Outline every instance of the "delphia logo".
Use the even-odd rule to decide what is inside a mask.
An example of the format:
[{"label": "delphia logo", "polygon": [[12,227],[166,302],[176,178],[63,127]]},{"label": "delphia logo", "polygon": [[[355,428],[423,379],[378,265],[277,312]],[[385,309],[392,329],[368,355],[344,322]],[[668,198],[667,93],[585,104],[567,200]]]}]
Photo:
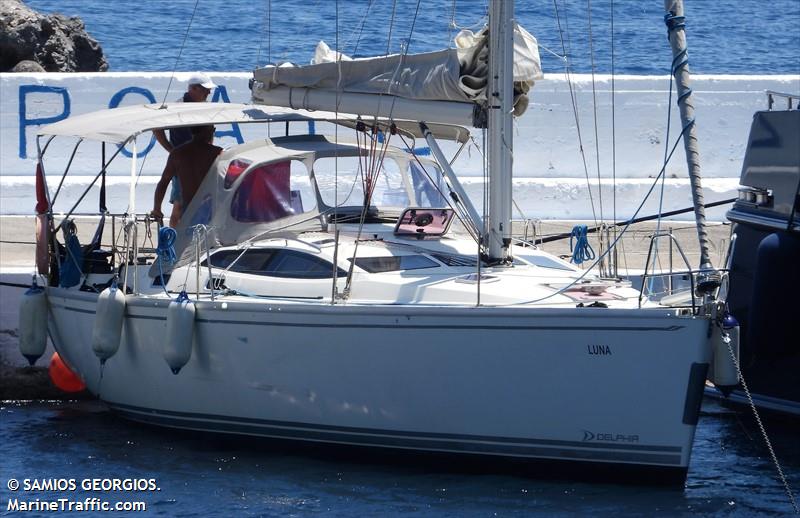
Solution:
[{"label": "delphia logo", "polygon": [[604,433],[592,432],[587,430],[583,430],[584,435],[583,442],[610,442],[633,443],[639,443],[639,435],[632,435],[608,433]]}]

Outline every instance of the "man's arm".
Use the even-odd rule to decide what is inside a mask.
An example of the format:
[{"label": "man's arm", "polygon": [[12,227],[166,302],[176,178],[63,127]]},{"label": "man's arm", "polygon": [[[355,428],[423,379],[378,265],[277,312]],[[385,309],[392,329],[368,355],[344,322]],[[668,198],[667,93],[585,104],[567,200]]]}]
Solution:
[{"label": "man's arm", "polygon": [[173,155],[170,154],[163,172],[155,190],[154,197],[154,204],[151,213],[154,217],[161,219],[163,218],[163,214],[161,210],[162,203],[168,187],[175,173]]},{"label": "man's arm", "polygon": [[173,147],[166,135],[164,129],[154,129],[153,133],[155,137],[158,142],[168,153],[172,151]]}]

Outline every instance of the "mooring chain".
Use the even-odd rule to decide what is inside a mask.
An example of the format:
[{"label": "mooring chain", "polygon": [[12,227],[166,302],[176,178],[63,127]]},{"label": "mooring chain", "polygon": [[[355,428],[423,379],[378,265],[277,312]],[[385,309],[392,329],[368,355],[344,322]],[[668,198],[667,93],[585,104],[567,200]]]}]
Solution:
[{"label": "mooring chain", "polygon": [[739,380],[745,393],[756,421],[781,481],[792,506],[795,514],[800,515],[800,510],[777,457],[771,443],[756,407],[751,394],[741,371],[739,362],[733,350],[732,343],[730,335],[721,327],[723,341],[726,343],[730,355],[736,369]]}]

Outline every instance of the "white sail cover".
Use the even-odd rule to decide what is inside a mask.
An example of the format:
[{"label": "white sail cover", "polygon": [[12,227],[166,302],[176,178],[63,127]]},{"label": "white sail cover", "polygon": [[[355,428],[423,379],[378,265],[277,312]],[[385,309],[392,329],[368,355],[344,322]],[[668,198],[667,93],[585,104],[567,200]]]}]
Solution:
[{"label": "white sail cover", "polygon": [[[362,93],[368,100],[375,96],[387,96],[426,102],[484,103],[486,99],[486,87],[488,80],[488,32],[486,28],[477,33],[466,30],[459,33],[455,38],[456,48],[421,54],[397,54],[371,58],[351,59],[331,50],[323,41],[318,44],[312,64],[303,66],[290,65],[270,66],[255,70],[252,90],[253,102],[286,105],[297,108],[336,110],[338,106],[324,106],[332,97],[313,96],[322,101],[309,104],[307,92],[321,90],[349,95]],[[514,56],[515,116],[524,113],[528,103],[527,95],[534,81],[543,78],[536,39],[523,28],[515,24]],[[425,113],[438,113],[434,106],[423,102]],[[365,110],[374,110],[374,103],[365,103]],[[404,118],[411,118],[394,110],[392,114]],[[383,100],[384,105],[395,107],[390,100]],[[292,94],[291,89],[303,90]],[[382,116],[386,116],[385,110],[380,110]]]}]

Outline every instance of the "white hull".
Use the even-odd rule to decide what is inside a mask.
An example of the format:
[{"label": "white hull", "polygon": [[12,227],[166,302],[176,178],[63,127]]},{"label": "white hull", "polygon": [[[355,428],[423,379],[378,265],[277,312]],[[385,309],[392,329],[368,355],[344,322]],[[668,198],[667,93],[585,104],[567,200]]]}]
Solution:
[{"label": "white hull", "polygon": [[322,442],[466,454],[590,462],[687,469],[709,353],[706,343],[708,321],[662,309],[651,310],[459,307],[412,305],[329,305],[318,303],[248,301],[237,297],[198,302],[192,357],[178,375],[173,375],[163,357],[167,299],[129,295],[121,348],[102,368],[89,343],[95,316],[97,295],[49,287],[50,333],[58,351],[84,380],[90,391],[129,418],[171,427]]}]

